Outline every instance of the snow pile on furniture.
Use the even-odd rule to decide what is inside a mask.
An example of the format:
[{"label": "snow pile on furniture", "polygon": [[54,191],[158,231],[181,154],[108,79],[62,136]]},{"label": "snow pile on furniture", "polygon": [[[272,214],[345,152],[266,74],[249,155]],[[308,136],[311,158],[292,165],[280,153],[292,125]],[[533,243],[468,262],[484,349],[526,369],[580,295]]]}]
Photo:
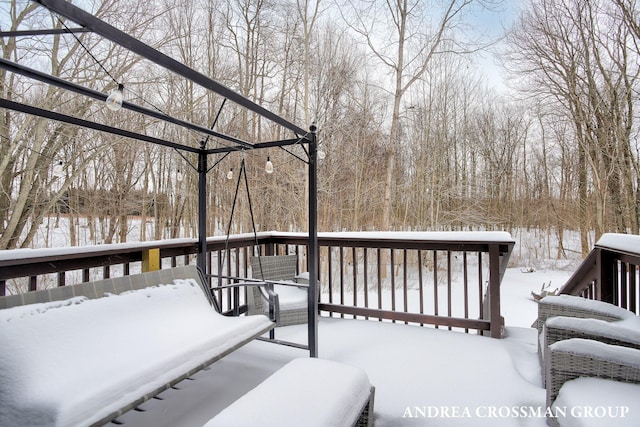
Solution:
[{"label": "snow pile on furniture", "polygon": [[228,352],[230,343],[236,343],[260,333],[272,323],[264,316],[233,318],[221,316],[211,306],[196,280],[175,280],[173,284],[154,286],[96,299],[77,297],[68,300],[22,306],[0,310],[0,425],[48,425],[63,426],[90,425],[131,402],[210,360],[220,353]]}]

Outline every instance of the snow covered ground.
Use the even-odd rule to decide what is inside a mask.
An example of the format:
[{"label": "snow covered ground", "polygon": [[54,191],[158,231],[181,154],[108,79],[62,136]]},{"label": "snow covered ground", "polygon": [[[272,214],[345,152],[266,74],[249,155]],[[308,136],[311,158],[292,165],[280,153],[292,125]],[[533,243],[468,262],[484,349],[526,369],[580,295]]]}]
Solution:
[{"label": "snow covered ground", "polygon": [[[571,272],[545,271],[523,273],[518,269],[508,269],[502,290],[503,310],[507,327],[507,337],[501,340],[456,332],[374,321],[322,318],[319,323],[319,357],[360,367],[365,370],[376,389],[375,406],[375,422],[378,427],[433,425],[438,426],[546,426],[545,419],[536,415],[545,409],[545,392],[541,384],[534,329],[529,327],[536,318],[537,306],[530,296],[530,290],[538,290],[541,282],[563,283]],[[126,425],[138,427],[185,427],[202,426],[209,419],[292,359],[306,357],[307,353],[298,349],[255,341],[214,364],[209,369],[194,376],[194,380],[181,383],[178,390],[170,390],[162,394],[163,401],[153,400],[142,405],[146,412],[131,412],[120,418]],[[306,326],[290,326],[276,330],[278,338],[302,342],[306,340]],[[322,405],[320,400],[310,405]]]}]

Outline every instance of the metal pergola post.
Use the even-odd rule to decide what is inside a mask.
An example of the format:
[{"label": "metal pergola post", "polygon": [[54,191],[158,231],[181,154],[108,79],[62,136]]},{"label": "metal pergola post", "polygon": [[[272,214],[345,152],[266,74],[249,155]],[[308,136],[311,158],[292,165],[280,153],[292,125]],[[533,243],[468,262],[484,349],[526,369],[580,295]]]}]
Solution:
[{"label": "metal pergola post", "polygon": [[316,125],[312,124],[310,128],[311,134],[311,138],[309,144],[309,164],[308,168],[309,174],[309,188],[308,225],[309,231],[308,254],[309,288],[308,295],[308,341],[310,357],[318,357],[318,290],[318,250],[317,227],[317,142]]},{"label": "metal pergola post", "polygon": [[197,264],[202,272],[207,272],[206,264],[207,244],[207,208],[206,204],[207,184],[207,155],[205,149],[205,142],[201,141],[201,150],[198,154],[198,163],[197,167],[198,175],[198,245],[199,249],[197,257]]}]

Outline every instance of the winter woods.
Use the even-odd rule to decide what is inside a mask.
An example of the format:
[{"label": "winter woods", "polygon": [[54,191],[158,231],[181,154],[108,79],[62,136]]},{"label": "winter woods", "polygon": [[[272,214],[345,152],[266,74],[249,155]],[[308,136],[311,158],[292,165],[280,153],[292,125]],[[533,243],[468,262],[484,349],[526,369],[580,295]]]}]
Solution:
[{"label": "winter woods", "polygon": [[[307,127],[316,121],[323,158],[318,167],[319,230],[434,230],[535,228],[561,236],[565,230],[581,231],[584,252],[594,237],[608,231],[638,233],[640,217],[638,115],[640,58],[639,7],[636,0],[524,0],[520,9],[501,14],[508,7],[501,1],[340,0],[204,0],[131,2],[122,0],[96,0],[79,4],[102,19],[289,120]],[[193,169],[196,159],[167,148],[116,137],[3,109],[0,113],[0,248],[29,247],[41,223],[53,227],[60,216],[69,217],[71,242],[79,245],[78,228],[87,229],[94,243],[126,242],[130,216],[142,217],[142,240],[194,236],[197,220],[197,176]],[[179,78],[90,33],[1,37],[2,58],[104,93],[123,83],[126,100],[209,128],[216,119],[215,129],[250,142],[282,138],[279,129],[189,82]],[[283,150],[255,151],[227,155],[208,173],[209,234],[227,231],[240,163],[244,157],[257,229],[261,230],[306,230],[305,165]],[[194,146],[207,137],[194,131],[169,126],[126,110],[111,112],[100,102],[0,69],[0,93],[3,98]],[[0,3],[1,31],[74,27],[29,0],[8,0]],[[247,197],[241,193],[231,232],[251,232]],[[482,65],[492,53],[500,62],[508,87],[498,86]],[[274,164],[274,174],[265,173],[267,157]],[[497,16],[508,17],[502,30]],[[208,146],[225,143],[210,137]],[[489,33],[486,17],[495,17]]]}]

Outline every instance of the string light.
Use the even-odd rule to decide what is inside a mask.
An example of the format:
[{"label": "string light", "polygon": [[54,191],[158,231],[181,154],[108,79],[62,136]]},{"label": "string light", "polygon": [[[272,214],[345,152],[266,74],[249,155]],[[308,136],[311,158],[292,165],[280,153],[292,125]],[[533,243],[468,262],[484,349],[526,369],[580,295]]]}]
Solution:
[{"label": "string light", "polygon": [[183,175],[180,170],[177,170],[176,173],[176,179],[178,182],[182,182],[184,178]]},{"label": "string light", "polygon": [[227,174],[226,177],[229,180],[233,179],[233,168],[230,168],[230,169]]},{"label": "string light", "polygon": [[274,170],[274,167],[272,162],[271,161],[269,155],[268,157],[265,166],[265,172],[268,174],[272,174]]},{"label": "string light", "polygon": [[124,86],[121,84],[119,84],[117,89],[112,90],[106,100],[106,104],[109,109],[113,111],[119,111],[122,107],[124,97],[123,92]]}]

